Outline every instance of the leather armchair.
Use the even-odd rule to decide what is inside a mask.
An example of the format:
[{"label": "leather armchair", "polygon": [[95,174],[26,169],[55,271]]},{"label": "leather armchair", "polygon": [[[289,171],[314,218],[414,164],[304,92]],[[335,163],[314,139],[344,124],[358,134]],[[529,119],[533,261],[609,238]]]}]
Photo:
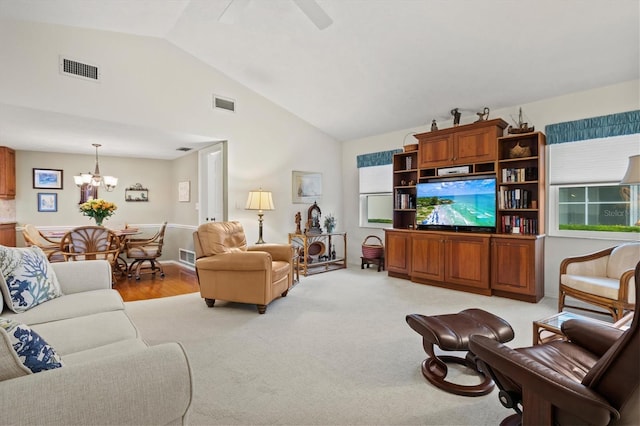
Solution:
[{"label": "leather armchair", "polygon": [[565,307],[600,313],[601,311],[586,308],[582,306],[568,305],[565,300],[567,296],[607,310],[607,314],[611,314],[615,322],[623,317],[625,312],[633,309],[636,301],[636,293],[634,287],[633,268],[640,259],[640,243],[628,243],[582,256],[569,257],[563,260],[560,267],[560,279],[558,309],[560,313]]},{"label": "leather armchair", "polygon": [[[625,331],[604,325],[598,325],[587,319],[574,319],[563,323],[562,330],[568,341],[558,340],[531,347],[512,349],[491,339],[477,335],[470,337],[470,348],[494,379],[500,389],[499,398],[504,406],[515,410],[516,414],[505,419],[502,424],[587,424],[596,425],[619,424],[637,424],[640,419],[640,368],[640,319],[637,304],[634,309],[634,317],[629,329]],[[640,279],[640,261],[635,267],[635,291],[638,291]]]},{"label": "leather armchair", "polygon": [[196,255],[196,269],[201,295],[209,307],[213,307],[216,300],[256,304],[259,313],[264,314],[269,303],[280,296],[285,297],[293,281],[293,250],[290,244],[262,244],[249,247],[241,224],[235,221],[229,222],[213,222],[200,225],[193,235]]}]

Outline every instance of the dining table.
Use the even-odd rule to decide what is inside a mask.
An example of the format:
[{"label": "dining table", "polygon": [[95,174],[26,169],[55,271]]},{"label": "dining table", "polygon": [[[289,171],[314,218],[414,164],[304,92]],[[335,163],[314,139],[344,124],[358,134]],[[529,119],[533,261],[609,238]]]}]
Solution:
[{"label": "dining table", "polygon": [[[120,252],[117,258],[114,266],[116,267],[118,272],[122,275],[128,273],[128,262],[123,257],[122,250],[124,249],[127,239],[131,237],[143,233],[138,229],[140,228],[129,227],[122,229],[114,229],[108,228],[118,237],[120,244]],[[42,235],[50,239],[56,240],[60,240],[69,232],[76,227],[68,229],[62,230],[41,231]]]}]

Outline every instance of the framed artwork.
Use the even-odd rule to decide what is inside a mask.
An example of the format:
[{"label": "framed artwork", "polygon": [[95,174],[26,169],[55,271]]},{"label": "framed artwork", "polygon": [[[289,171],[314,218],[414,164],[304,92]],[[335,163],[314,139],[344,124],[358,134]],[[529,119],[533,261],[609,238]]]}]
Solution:
[{"label": "framed artwork", "polygon": [[189,202],[190,200],[190,181],[183,181],[178,183],[178,201],[181,202]]},{"label": "framed artwork", "polygon": [[63,189],[63,170],[55,169],[45,169],[33,168],[33,189]]},{"label": "framed artwork", "polygon": [[37,196],[38,208],[38,212],[57,212],[57,193],[38,193]]},{"label": "framed artwork", "polygon": [[305,203],[314,202],[322,197],[322,173],[313,172],[293,171],[292,174],[292,199],[293,203]]}]

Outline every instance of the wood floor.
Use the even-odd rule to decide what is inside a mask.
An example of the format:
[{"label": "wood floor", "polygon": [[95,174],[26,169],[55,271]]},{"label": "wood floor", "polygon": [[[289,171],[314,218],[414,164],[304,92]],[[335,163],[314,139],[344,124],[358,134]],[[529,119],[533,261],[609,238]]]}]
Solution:
[{"label": "wood floor", "polygon": [[195,272],[177,264],[167,263],[163,263],[165,277],[161,278],[158,273],[154,276],[150,274],[146,274],[141,276],[140,280],[129,278],[125,275],[121,277],[117,276],[117,283],[113,286],[121,295],[124,301],[132,301],[159,298],[197,292],[199,289]]}]

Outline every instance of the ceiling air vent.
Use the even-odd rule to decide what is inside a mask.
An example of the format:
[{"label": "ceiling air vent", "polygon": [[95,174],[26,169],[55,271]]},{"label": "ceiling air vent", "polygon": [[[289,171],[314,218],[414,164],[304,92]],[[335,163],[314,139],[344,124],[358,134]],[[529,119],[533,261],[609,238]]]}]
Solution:
[{"label": "ceiling air vent", "polygon": [[99,70],[97,66],[84,63],[60,56],[59,63],[60,72],[65,75],[82,78],[88,80],[95,81],[99,81]]},{"label": "ceiling air vent", "polygon": [[176,150],[184,152],[188,152],[188,151],[192,150],[192,148],[186,147],[180,147],[176,149]]},{"label": "ceiling air vent", "polygon": [[229,98],[225,98],[215,95],[213,97],[213,103],[214,109],[220,109],[232,112],[235,112],[235,100]]}]

